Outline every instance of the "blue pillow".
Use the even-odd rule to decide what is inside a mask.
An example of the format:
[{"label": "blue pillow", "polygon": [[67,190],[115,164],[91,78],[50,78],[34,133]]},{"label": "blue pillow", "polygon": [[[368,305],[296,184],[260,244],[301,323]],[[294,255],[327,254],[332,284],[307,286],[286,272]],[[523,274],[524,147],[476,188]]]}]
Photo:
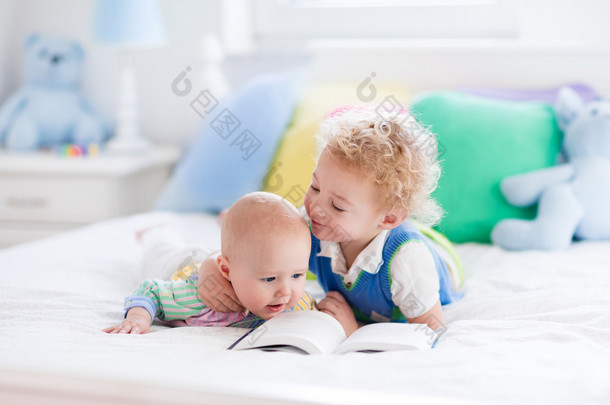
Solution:
[{"label": "blue pillow", "polygon": [[187,151],[184,157],[177,166],[155,205],[156,209],[186,212],[199,211],[217,213],[221,210],[228,207],[244,194],[261,189],[263,180],[281,138],[292,117],[297,98],[300,74],[292,72],[280,74],[268,74],[256,77],[245,84],[227,99],[217,103],[202,91],[200,101],[190,106],[207,119],[197,138]]}]

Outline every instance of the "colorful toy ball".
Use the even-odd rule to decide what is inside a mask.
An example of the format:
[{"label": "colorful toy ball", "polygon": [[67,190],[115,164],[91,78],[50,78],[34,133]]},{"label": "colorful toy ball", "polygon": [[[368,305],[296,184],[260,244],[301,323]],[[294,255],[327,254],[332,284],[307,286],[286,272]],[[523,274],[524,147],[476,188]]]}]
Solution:
[{"label": "colorful toy ball", "polygon": [[85,150],[79,145],[72,144],[66,146],[65,155],[65,156],[72,157],[77,157],[84,156],[85,154]]},{"label": "colorful toy ball", "polygon": [[58,153],[63,156],[73,158],[89,156],[91,157],[99,155],[100,151],[100,145],[93,143],[88,145],[68,144],[64,145],[58,149]]}]

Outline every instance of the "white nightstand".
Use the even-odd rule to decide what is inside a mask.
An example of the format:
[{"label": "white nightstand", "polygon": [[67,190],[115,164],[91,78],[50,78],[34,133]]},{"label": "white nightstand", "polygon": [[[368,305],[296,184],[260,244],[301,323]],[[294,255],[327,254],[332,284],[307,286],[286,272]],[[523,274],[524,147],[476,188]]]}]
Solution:
[{"label": "white nightstand", "polygon": [[180,156],[178,148],[156,147],[141,155],[122,155],[102,154],[94,157],[70,158],[43,152],[16,154],[0,150],[0,248],[50,235],[96,221],[150,210]]}]

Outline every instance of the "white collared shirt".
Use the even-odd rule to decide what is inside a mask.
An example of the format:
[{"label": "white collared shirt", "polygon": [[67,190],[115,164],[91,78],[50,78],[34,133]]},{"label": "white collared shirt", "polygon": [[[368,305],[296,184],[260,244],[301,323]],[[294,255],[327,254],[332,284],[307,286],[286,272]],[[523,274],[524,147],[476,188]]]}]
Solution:
[{"label": "white collared shirt", "polygon": [[[431,309],[439,300],[439,280],[433,256],[424,242],[419,240],[412,240],[402,245],[392,259],[390,270],[392,301],[408,319],[422,315]],[[320,241],[320,251],[319,256],[330,257],[332,272],[341,275],[345,284],[355,282],[362,270],[375,275],[383,265],[383,248],[390,233],[390,230],[383,230],[359,253],[351,267],[347,269],[346,262],[338,242]],[[303,208],[300,212],[306,220],[310,222]]]}]

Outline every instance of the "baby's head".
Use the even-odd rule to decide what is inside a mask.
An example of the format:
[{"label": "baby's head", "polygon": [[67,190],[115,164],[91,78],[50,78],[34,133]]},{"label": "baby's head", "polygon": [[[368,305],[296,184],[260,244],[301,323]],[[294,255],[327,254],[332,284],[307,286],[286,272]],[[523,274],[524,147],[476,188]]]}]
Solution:
[{"label": "baby's head", "polygon": [[408,216],[427,224],[432,224],[440,220],[441,210],[431,195],[437,185],[440,169],[437,158],[437,142],[434,136],[405,112],[398,113],[387,113],[380,109],[364,106],[352,108],[330,116],[322,122],[318,134],[318,163],[313,175],[312,183],[305,197],[305,206],[312,223],[312,231],[319,239],[339,241],[357,240],[368,241],[383,229],[391,229],[397,226]]},{"label": "baby's head", "polygon": [[304,293],[305,277],[308,266],[311,243],[309,228],[294,206],[280,197],[271,193],[255,192],[242,197],[230,207],[222,223],[221,244],[221,254],[218,258],[218,266],[224,277],[231,281],[234,291],[241,302],[248,310],[264,319],[268,319],[294,306]]}]

